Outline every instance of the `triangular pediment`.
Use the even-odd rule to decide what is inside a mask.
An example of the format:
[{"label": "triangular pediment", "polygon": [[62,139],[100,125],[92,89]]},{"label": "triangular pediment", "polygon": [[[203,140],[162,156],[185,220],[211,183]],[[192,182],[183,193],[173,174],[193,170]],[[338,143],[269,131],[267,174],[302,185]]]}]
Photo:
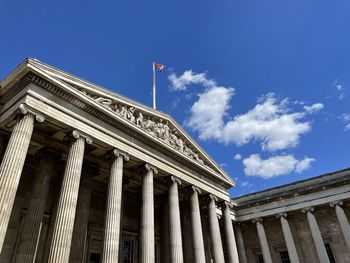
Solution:
[{"label": "triangular pediment", "polygon": [[182,127],[175,122],[170,116],[115,93],[89,82],[72,75],[33,59],[27,59],[28,65],[31,71],[49,79],[54,85],[61,86],[74,90],[82,99],[87,100],[92,104],[98,105],[110,113],[114,115],[116,119],[121,120],[129,125],[135,130],[142,134],[146,135],[166,147],[175,152],[183,158],[207,170],[209,170],[228,184],[234,185],[233,180],[215,163],[185,131]]}]

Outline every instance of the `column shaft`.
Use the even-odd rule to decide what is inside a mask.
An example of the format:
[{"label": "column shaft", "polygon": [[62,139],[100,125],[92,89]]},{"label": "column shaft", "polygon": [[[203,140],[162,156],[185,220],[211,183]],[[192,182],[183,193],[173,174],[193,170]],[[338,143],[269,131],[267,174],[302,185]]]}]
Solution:
[{"label": "column shaft", "polygon": [[349,250],[350,250],[350,229],[348,220],[342,207],[338,205],[335,205],[336,214],[342,231],[343,235]]},{"label": "column shaft", "polygon": [[316,250],[320,260],[320,263],[330,263],[325,247],[319,228],[316,220],[314,215],[309,211],[307,211],[306,214],[309,225],[311,231],[312,237],[314,241],[316,248]]},{"label": "column shaft", "polygon": [[0,254],[2,249],[8,225],[11,213],[17,190],[24,164],[31,138],[34,126],[34,116],[31,114],[26,114],[16,124],[13,130],[0,167]]},{"label": "column shaft", "polygon": [[291,263],[299,263],[299,260],[296,248],[294,242],[290,227],[287,219],[282,215],[281,214],[280,219],[281,225],[284,236],[285,241],[287,246],[288,253],[291,261]]},{"label": "column shaft", "polygon": [[72,241],[71,246],[70,256],[69,263],[80,263],[85,262],[86,253],[87,235],[89,216],[90,209],[91,191],[91,174],[85,170],[83,170],[82,178],[81,179],[78,199],[75,220],[74,224]]},{"label": "column shaft", "polygon": [[148,167],[149,168],[146,174],[143,179],[142,188],[142,195],[141,214],[140,241],[141,263],[155,263],[155,245],[154,222],[154,199],[153,178],[153,174],[154,170],[152,168]]},{"label": "column shaft", "polygon": [[15,262],[25,263],[26,262],[32,262],[35,260],[36,248],[37,241],[40,231],[40,226],[43,219],[45,209],[46,201],[49,189],[52,174],[54,171],[54,166],[55,158],[53,154],[47,151],[41,153],[42,157],[39,164],[37,173],[34,181],[34,185],[32,190],[32,194],[24,220],[22,234],[20,238],[19,246]]},{"label": "column shaft", "polygon": [[266,235],[264,228],[263,223],[259,221],[256,222],[257,231],[261,248],[262,250],[263,258],[265,263],[272,263],[272,259],[269,248]]},{"label": "column shaft", "polygon": [[198,196],[198,190],[194,188],[190,199],[191,205],[191,215],[192,235],[193,241],[194,259],[194,263],[201,263],[205,262],[205,255],[204,244],[202,228],[200,210]]},{"label": "column shaft", "polygon": [[102,263],[107,263],[118,262],[119,258],[119,248],[120,240],[121,220],[122,197],[123,175],[123,155],[117,155],[112,162],[111,169],[108,186],[107,200],[106,215],[104,231],[103,253],[102,258]]},{"label": "column shaft", "polygon": [[178,182],[175,178],[170,186],[169,193],[169,214],[170,248],[170,263],[183,263],[183,250],[182,243],[181,224],[179,204],[178,189]]},{"label": "column shaft", "polygon": [[245,249],[244,242],[242,234],[241,227],[239,225],[235,225],[234,227],[237,240],[237,244],[239,256],[239,261],[237,262],[243,263],[247,263],[247,259]]},{"label": "column shaft", "polygon": [[223,213],[224,227],[225,231],[226,243],[228,259],[228,263],[237,263],[239,262],[236,241],[233,229],[230,211],[230,208],[228,204],[227,204],[223,206]]},{"label": "column shaft", "polygon": [[48,263],[65,263],[69,261],[70,250],[76,211],[76,207],[78,196],[81,173],[83,161],[85,145],[85,139],[77,135],[78,137],[71,145],[63,178],[60,195],[54,227],[54,230],[51,244]]},{"label": "column shaft", "polygon": [[223,263],[225,262],[221,237],[219,224],[217,215],[216,210],[215,198],[214,197],[210,197],[210,201],[208,205],[209,219],[209,224],[211,239],[211,243],[213,251],[214,262],[217,263]]}]

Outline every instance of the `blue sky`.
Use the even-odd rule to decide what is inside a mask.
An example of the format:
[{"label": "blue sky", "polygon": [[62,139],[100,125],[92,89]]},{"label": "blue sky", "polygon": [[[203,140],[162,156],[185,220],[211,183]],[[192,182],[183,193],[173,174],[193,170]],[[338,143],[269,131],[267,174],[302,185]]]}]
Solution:
[{"label": "blue sky", "polygon": [[273,1],[225,0],[217,2],[209,1],[63,1],[56,2],[34,0],[30,1],[0,0],[0,78],[2,78],[26,57],[30,56],[113,90],[147,105],[151,106],[152,70],[152,61],[165,64],[167,68],[165,72],[157,74],[158,109],[173,116],[198,142],[237,182],[237,188],[230,190],[233,197],[349,167],[350,111],[349,103],[350,87],[350,3],[346,1]]}]

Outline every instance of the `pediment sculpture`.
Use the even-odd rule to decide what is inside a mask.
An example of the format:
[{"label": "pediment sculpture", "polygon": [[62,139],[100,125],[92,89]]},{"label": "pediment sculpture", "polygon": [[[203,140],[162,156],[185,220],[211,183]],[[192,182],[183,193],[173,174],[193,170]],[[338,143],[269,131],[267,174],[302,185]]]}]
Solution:
[{"label": "pediment sculpture", "polygon": [[[128,106],[121,103],[115,102],[111,99],[89,94],[85,90],[82,89],[78,90],[86,96],[92,99],[98,103],[134,125],[166,143],[168,145],[195,161],[203,165],[205,165],[203,160],[199,156],[191,147],[186,141],[181,138],[180,133],[177,129],[171,128],[167,120],[164,121],[162,118],[154,119],[154,116],[149,115],[147,116],[139,110],[132,106]],[[206,167],[211,168],[207,164]]]}]

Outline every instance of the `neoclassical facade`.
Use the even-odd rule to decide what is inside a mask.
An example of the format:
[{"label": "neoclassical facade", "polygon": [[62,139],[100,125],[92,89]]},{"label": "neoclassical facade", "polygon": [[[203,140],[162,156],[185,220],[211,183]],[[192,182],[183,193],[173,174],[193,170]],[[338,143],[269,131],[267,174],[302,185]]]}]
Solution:
[{"label": "neoclassical facade", "polygon": [[0,263],[109,263],[113,262],[132,263],[273,263],[345,263],[350,262],[350,229],[349,225],[350,189],[350,169],[343,170],[302,181],[231,199],[228,191],[235,183],[186,133],[171,117],[29,57],[4,79],[0,85]]},{"label": "neoclassical facade", "polygon": [[350,262],[350,229],[349,225],[350,211],[350,168],[298,182],[274,188],[233,199],[235,210],[234,226],[239,254],[241,263],[254,262],[276,262],[286,263],[290,262],[301,263],[345,263]]},{"label": "neoclassical facade", "polygon": [[92,262],[139,262],[143,263],[166,262],[239,262],[233,230],[231,204],[228,189],[234,185],[233,181],[186,133],[170,116],[135,102],[34,59],[27,59],[1,82],[0,93],[0,133],[1,166],[0,172],[0,262]]}]

